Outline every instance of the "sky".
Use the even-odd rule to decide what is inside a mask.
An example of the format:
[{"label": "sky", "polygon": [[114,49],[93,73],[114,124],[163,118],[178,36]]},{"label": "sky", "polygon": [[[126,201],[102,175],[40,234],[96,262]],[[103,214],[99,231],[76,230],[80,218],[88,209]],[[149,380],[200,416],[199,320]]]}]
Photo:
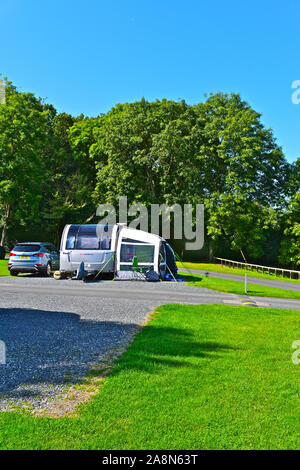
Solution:
[{"label": "sky", "polygon": [[0,0],[0,72],[15,84],[20,91],[30,91],[44,98],[61,112],[94,116],[106,112],[117,103],[137,101],[143,97],[149,101],[164,98],[176,100],[183,99],[191,105],[205,100],[205,94],[212,92],[238,92],[254,109],[262,114],[263,125],[272,129],[278,142],[290,163],[300,156],[300,28],[299,24],[300,0],[212,0],[208,1],[194,0]]}]

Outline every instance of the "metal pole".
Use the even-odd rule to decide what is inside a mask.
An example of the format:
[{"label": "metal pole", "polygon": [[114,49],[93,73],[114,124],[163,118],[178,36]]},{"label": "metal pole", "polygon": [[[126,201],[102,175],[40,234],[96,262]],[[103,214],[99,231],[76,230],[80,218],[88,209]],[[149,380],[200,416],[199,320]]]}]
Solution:
[{"label": "metal pole", "polygon": [[245,292],[247,295],[247,274],[245,270]]}]

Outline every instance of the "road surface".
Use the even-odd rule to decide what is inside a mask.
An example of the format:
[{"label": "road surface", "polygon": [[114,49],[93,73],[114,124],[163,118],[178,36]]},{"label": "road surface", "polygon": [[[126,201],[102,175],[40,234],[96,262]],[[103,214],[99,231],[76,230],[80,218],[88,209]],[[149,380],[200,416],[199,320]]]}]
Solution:
[{"label": "road surface", "polygon": [[[294,282],[283,281],[270,279],[265,279],[248,276],[248,283],[253,284],[266,286],[280,288],[288,290],[299,291],[300,293],[300,281]],[[182,272],[203,275],[207,273],[211,277],[213,277],[228,280],[244,282],[245,278],[243,275],[236,275],[228,273],[222,273],[210,271],[197,270],[193,269],[187,269],[179,268],[179,271]]]},{"label": "road surface", "polygon": [[43,298],[55,297],[58,305],[62,297],[81,297],[85,298],[94,297],[104,301],[109,299],[126,300],[137,302],[147,301],[152,302],[156,305],[167,303],[208,304],[224,304],[241,305],[250,300],[256,303],[257,306],[263,307],[300,309],[300,300],[230,294],[223,293],[204,288],[189,286],[182,282],[171,282],[147,283],[136,281],[104,281],[83,283],[82,281],[70,280],[62,280],[58,281],[51,278],[40,278],[24,276],[25,277],[11,278],[6,277],[0,278],[0,294],[2,299],[6,298],[9,306],[13,303],[13,299],[16,294],[36,299],[36,305],[39,306],[43,302]]}]

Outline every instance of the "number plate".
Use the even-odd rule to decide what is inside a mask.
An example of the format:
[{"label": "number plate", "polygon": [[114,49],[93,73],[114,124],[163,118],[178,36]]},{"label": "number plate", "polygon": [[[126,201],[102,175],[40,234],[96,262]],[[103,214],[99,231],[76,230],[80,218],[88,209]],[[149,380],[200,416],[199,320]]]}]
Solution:
[{"label": "number plate", "polygon": [[20,256],[20,259],[30,259],[30,256]]}]

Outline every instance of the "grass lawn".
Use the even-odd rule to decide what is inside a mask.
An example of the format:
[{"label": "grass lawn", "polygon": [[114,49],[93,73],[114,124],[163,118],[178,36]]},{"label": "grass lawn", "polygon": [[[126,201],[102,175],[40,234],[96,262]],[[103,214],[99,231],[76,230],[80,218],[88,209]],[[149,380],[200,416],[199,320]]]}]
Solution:
[{"label": "grass lawn", "polygon": [[[179,273],[188,283],[188,285],[200,287],[222,292],[241,295],[245,295],[245,286],[244,282],[228,280],[204,276],[193,274],[186,275],[185,273]],[[247,295],[255,296],[259,296],[283,298],[300,299],[300,291],[287,290],[280,288],[259,285],[248,283],[247,288]]]},{"label": "grass lawn", "polygon": [[[182,268],[199,270],[206,271],[211,271],[228,274],[243,275],[245,274],[245,270],[237,268],[222,267],[220,264],[208,263],[181,262],[177,262],[178,269]],[[293,282],[300,283],[300,280],[294,279],[290,279],[286,277],[278,276],[273,275],[275,274],[262,274],[262,272],[247,271],[247,275],[250,277],[253,277],[265,279],[277,280],[289,282]]]},{"label": "grass lawn", "polygon": [[0,260],[0,276],[8,276],[9,274],[8,267],[7,269],[8,261],[6,260]]},{"label": "grass lawn", "polygon": [[158,308],[153,319],[142,331],[119,361],[97,395],[90,403],[82,406],[78,417],[55,419],[34,417],[15,412],[0,414],[0,449],[226,449],[300,449],[299,429],[300,423],[299,366],[293,365],[291,358],[293,341],[300,338],[299,312],[295,311],[225,306],[208,306],[166,305]]}]

